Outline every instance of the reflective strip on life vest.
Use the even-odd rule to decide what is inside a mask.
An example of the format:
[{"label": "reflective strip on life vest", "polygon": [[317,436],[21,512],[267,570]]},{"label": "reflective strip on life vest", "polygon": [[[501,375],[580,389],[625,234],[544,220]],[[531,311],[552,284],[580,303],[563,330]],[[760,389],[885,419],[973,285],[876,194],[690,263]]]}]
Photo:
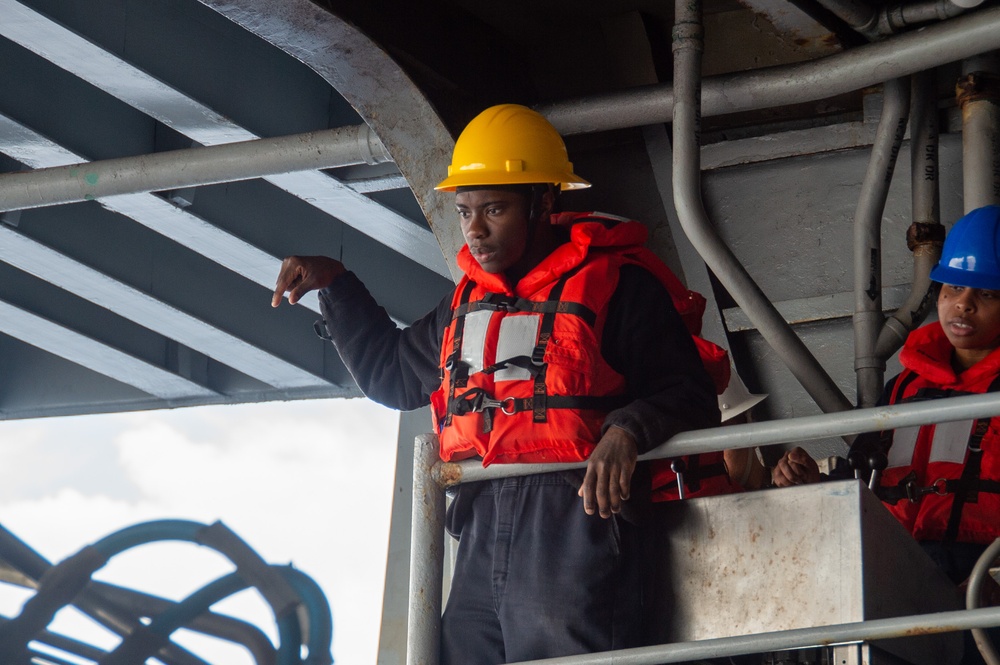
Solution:
[{"label": "reflective strip on life vest", "polygon": [[964,463],[974,420],[966,420],[936,424],[935,433],[930,456],[929,463],[942,462],[949,462],[959,464]]},{"label": "reflective strip on life vest", "polygon": [[[974,421],[969,420],[936,424],[935,426],[928,463],[947,462],[960,464],[964,462],[970,434]],[[888,468],[896,468],[913,466],[915,462],[913,458],[920,427],[906,427],[895,430],[892,444],[888,454]]]},{"label": "reflective strip on life vest", "polygon": [[894,468],[907,467],[913,465],[913,457],[917,438],[919,433],[920,427],[905,427],[896,429],[893,435],[892,444],[888,452],[888,463],[887,468]]},{"label": "reflective strip on life vest", "polygon": [[466,315],[462,340],[462,347],[460,356],[462,361],[469,366],[470,374],[481,371],[485,365],[484,358],[487,331],[492,317],[492,312],[483,310],[472,312]]},{"label": "reflective strip on life vest", "polygon": [[[496,358],[497,362],[521,356],[530,357],[536,345],[542,316],[536,315],[507,316],[501,321],[497,345]],[[527,369],[513,365],[509,365],[497,371],[494,376],[495,382],[532,379],[532,375]]]}]

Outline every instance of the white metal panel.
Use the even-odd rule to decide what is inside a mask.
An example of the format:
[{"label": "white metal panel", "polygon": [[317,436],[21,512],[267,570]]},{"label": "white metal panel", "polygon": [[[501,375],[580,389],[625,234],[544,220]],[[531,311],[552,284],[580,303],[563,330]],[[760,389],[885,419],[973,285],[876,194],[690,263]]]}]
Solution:
[{"label": "white metal panel", "polygon": [[38,348],[165,400],[195,397],[212,397],[218,394],[196,383],[113,348],[105,344],[24,310],[4,301],[0,301],[0,331]]}]

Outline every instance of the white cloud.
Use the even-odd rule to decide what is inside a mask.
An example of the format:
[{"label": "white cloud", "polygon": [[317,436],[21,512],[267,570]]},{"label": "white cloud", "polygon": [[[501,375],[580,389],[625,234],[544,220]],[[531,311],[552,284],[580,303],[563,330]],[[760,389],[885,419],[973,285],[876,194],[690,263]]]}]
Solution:
[{"label": "white cloud", "polygon": [[[32,421],[24,423],[0,423],[0,487],[19,487],[17,494],[0,493],[0,513],[3,525],[51,560],[58,560],[120,528],[151,519],[188,519],[203,522],[223,521],[271,563],[292,563],[320,583],[334,610],[334,655],[340,663],[375,662],[398,420],[395,413],[363,400],[323,401],[217,407]],[[143,546],[114,558],[97,578],[177,599],[231,569],[225,560],[204,548],[179,543]],[[220,607],[245,613],[271,635],[273,621],[262,602],[249,592]],[[67,468],[104,476],[80,478]]]}]

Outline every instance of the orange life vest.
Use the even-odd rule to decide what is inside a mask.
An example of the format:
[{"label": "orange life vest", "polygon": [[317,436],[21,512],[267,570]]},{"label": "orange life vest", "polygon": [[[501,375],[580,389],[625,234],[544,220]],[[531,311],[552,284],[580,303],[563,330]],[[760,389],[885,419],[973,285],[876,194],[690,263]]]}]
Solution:
[{"label": "orange life vest", "polygon": [[[1000,417],[901,428],[883,433],[883,446],[888,446],[888,466],[881,476],[879,492],[891,512],[918,540],[989,543],[1000,535]],[[978,394],[997,389],[1000,372],[1000,348],[956,377],[950,364],[952,347],[939,323],[933,323],[911,333],[899,358],[905,369],[894,382],[889,400],[892,404],[964,394]]]},{"label": "orange life vest", "polygon": [[[684,456],[680,460],[684,465],[680,467],[685,489],[684,498],[693,498],[741,492],[742,488],[731,480],[725,464],[723,451]],[[652,501],[659,502],[678,500],[680,496],[676,472],[672,469],[670,460],[656,460],[652,467]]]},{"label": "orange life vest", "polygon": [[[643,265],[664,282],[689,330],[700,325],[705,299],[687,290],[658,258],[642,246],[648,233],[640,223],[593,213],[564,213],[553,216],[553,223],[569,226],[571,241],[559,247],[513,287],[502,274],[485,273],[465,247],[458,254],[458,264],[466,273],[455,291],[452,304],[453,318],[443,337],[441,357],[442,385],[430,398],[444,461],[481,456],[484,466],[496,462],[570,462],[586,460],[599,440],[606,413],[626,403],[624,378],[606,363],[601,353],[601,340],[609,301],[617,287],[620,267],[627,263]],[[714,378],[728,382],[729,363],[725,351],[701,339],[699,350]]]}]

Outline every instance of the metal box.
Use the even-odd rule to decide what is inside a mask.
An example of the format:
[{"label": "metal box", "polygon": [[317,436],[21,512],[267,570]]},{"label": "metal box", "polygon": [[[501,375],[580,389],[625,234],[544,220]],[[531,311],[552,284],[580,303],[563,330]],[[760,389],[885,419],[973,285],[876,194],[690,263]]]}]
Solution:
[{"label": "metal box", "polygon": [[[693,499],[657,505],[651,523],[656,551],[653,598],[656,639],[664,643],[743,635],[959,609],[959,592],[880,502],[860,481],[849,480],[774,490]],[[962,651],[960,632],[880,641],[875,646],[916,665],[949,665],[957,662]]]}]

